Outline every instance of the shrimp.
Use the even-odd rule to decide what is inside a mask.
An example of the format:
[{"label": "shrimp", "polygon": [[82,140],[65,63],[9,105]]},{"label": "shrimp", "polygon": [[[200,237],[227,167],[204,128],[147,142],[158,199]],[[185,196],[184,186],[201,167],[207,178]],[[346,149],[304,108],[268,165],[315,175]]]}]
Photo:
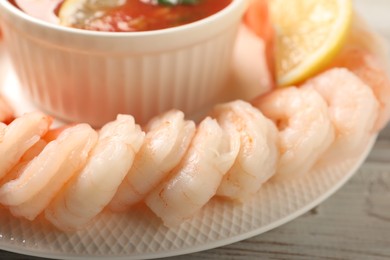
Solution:
[{"label": "shrimp", "polygon": [[11,213],[17,216],[21,216],[27,219],[32,220],[46,208],[54,197],[75,172],[81,169],[84,165],[88,157],[90,151],[95,144],[97,139],[97,133],[88,124],[80,124],[63,131],[57,139],[47,144],[41,153],[37,156],[24,168],[19,177],[6,183],[0,187],[0,203],[9,206]]},{"label": "shrimp", "polygon": [[136,125],[132,116],[124,115],[119,115],[116,120],[105,125],[99,132],[99,138],[97,143],[91,152],[84,168],[70,180],[45,210],[45,218],[61,230],[71,230],[78,229],[90,222],[95,216],[99,214],[110,201],[114,195],[133,163],[136,152],[139,150],[144,139],[144,133],[138,125]]},{"label": "shrimp", "polygon": [[264,41],[248,28],[245,24],[241,24],[239,28],[238,35],[233,54],[233,61],[232,82],[228,85],[232,88],[226,93],[230,94],[226,100],[232,99],[230,97],[237,99],[249,100],[272,89],[274,85],[272,73],[269,70],[265,54],[265,45]]},{"label": "shrimp", "polygon": [[11,107],[7,101],[0,95],[0,122],[7,123],[11,122],[14,117],[13,109]]},{"label": "shrimp", "polygon": [[274,29],[272,25],[267,0],[249,0],[249,4],[238,31],[238,35],[233,53],[233,61],[232,80],[229,84],[230,89],[225,93],[228,93],[224,100],[241,99],[246,100],[250,100],[272,89],[275,85],[274,47]]},{"label": "shrimp", "polygon": [[388,54],[388,50],[382,38],[381,38],[373,32],[369,30],[367,26],[359,17],[355,16],[351,32],[347,43],[339,55],[331,65],[331,67],[341,67],[346,68],[355,74],[372,89],[374,94],[379,102],[379,114],[374,127],[374,131],[379,131],[386,125],[390,118],[390,87]]},{"label": "shrimp", "polygon": [[3,125],[0,128],[0,153],[1,157],[0,164],[0,180],[16,165],[25,152],[35,144],[49,129],[52,122],[51,118],[38,112],[25,114],[11,122],[8,126]]},{"label": "shrimp", "polygon": [[41,153],[41,152],[47,144],[46,140],[40,139],[31,147],[25,152],[18,162],[0,181],[0,187],[4,184],[19,177],[21,173],[31,160]]},{"label": "shrimp", "polygon": [[246,25],[259,37],[264,40],[265,44],[265,55],[269,70],[272,76],[274,82],[275,69],[274,58],[275,48],[274,50],[275,42],[275,31],[273,27],[270,13],[268,0],[251,0],[248,8],[243,20],[245,25]]},{"label": "shrimp", "polygon": [[268,8],[268,4],[266,0],[251,0],[238,31],[238,35],[233,54],[233,62],[232,81],[229,86],[232,88],[226,93],[229,93],[227,100],[236,99],[250,100],[268,91],[273,88],[275,84],[274,61],[274,31],[270,21],[270,17]]},{"label": "shrimp", "polygon": [[334,139],[334,130],[325,100],[313,89],[290,87],[276,90],[255,100],[253,104],[262,111],[264,115],[274,121],[279,130],[280,159],[278,165],[277,173],[273,179],[283,180],[284,179],[288,180],[299,175],[303,175],[310,170],[329,147]]},{"label": "shrimp", "polygon": [[344,52],[340,57],[339,61],[338,66],[347,68],[354,73],[373,90],[373,92],[379,103],[378,114],[374,127],[374,131],[380,131],[386,125],[390,118],[390,80],[381,67],[375,57],[370,54],[357,49],[351,49],[347,52]]},{"label": "shrimp", "polygon": [[233,128],[228,131],[224,131],[216,121],[207,116],[200,124],[197,129],[195,135],[187,152],[180,164],[171,172],[169,177],[150,193],[145,199],[146,204],[155,214],[161,218],[166,226],[172,227],[176,226],[185,220],[191,217],[207,203],[215,194],[226,171],[232,166],[239,151],[239,136]]},{"label": "shrimp", "polygon": [[232,124],[240,136],[240,150],[237,158],[232,167],[225,175],[217,191],[217,195],[229,198],[235,200],[243,201],[258,191],[263,183],[275,174],[279,153],[277,143],[278,132],[273,122],[263,116],[261,112],[248,103],[243,101],[236,101],[219,105],[214,108],[212,115],[215,116],[220,124]]},{"label": "shrimp", "polygon": [[13,167],[11,171],[7,173],[5,177],[4,178],[0,180],[0,186],[11,180],[16,179],[21,173],[31,160],[41,153],[46,145],[51,141],[55,140],[59,135],[67,126],[63,126],[58,128],[50,129],[32,146],[26,151],[20,159],[15,167]]},{"label": "shrimp", "polygon": [[[374,95],[370,87],[369,87],[355,75],[346,69],[340,68],[336,68],[325,72],[308,81],[302,86],[302,90],[308,89],[312,89],[318,92],[325,100],[328,105],[329,115],[335,129],[335,139],[326,153],[322,156],[321,161],[328,162],[332,162],[337,161],[341,158],[345,158],[346,155],[352,156],[360,151],[362,146],[366,144],[373,131],[378,114],[379,104]],[[319,128],[324,128],[322,124]]]},{"label": "shrimp", "polygon": [[185,121],[183,112],[172,110],[150,121],[146,129],[147,132],[145,140],[140,150],[137,154],[134,163],[110,204],[110,208],[115,211],[121,211],[132,205],[141,201],[146,195],[149,192],[161,182],[172,169],[179,163],[187,149],[193,137],[195,130],[195,123],[191,121]]},{"label": "shrimp", "polygon": [[49,131],[41,138],[48,143],[58,138],[58,137],[64,130],[68,128],[77,125],[75,124],[65,124],[67,125],[62,125],[58,127],[49,129]]}]

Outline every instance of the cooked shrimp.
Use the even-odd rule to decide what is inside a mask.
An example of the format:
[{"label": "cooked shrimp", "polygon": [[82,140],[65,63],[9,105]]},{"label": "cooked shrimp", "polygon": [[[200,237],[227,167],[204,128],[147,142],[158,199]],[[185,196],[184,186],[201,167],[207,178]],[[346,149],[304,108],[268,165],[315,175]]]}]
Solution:
[{"label": "cooked shrimp", "polygon": [[262,184],[275,174],[279,153],[277,143],[277,130],[273,122],[263,116],[261,112],[248,103],[241,101],[235,101],[229,103],[218,105],[214,108],[213,114],[217,119],[220,124],[231,124],[239,134],[240,138],[240,150],[238,156],[231,169],[225,175],[217,191],[217,195],[236,200],[242,201],[254,194],[259,190]]},{"label": "cooked shrimp", "polygon": [[48,143],[58,138],[61,133],[66,129],[76,125],[77,124],[65,124],[67,125],[62,125],[58,127],[49,129],[49,131],[41,138]]},{"label": "cooked shrimp", "polygon": [[234,162],[239,149],[239,136],[232,127],[229,131],[224,131],[215,120],[208,117],[201,122],[196,131],[195,135],[185,156],[178,166],[172,171],[168,179],[164,181],[147,196],[145,200],[148,207],[158,216],[162,219],[165,225],[170,226],[176,226],[188,218],[192,216],[208,202],[215,194],[225,172],[231,167]]},{"label": "cooked shrimp", "polygon": [[45,211],[45,217],[58,228],[64,230],[72,230],[80,228],[92,220],[96,215],[100,213],[113,197],[118,188],[132,165],[136,153],[140,148],[144,138],[144,133],[138,125],[136,125],[132,116],[124,115],[119,115],[116,120],[105,125],[99,132],[99,138],[97,143],[91,152],[85,167],[68,182],[63,190],[59,192],[49,206]]},{"label": "cooked shrimp", "polygon": [[33,146],[27,150],[14,167],[0,180],[0,187],[4,184],[19,177],[21,173],[31,160],[37,156],[44,148],[47,144],[46,140],[40,139]]},{"label": "cooked shrimp", "polygon": [[280,151],[281,156],[275,178],[280,179],[289,179],[308,172],[332,143],[334,139],[334,129],[329,115],[328,108],[323,98],[314,89],[299,89],[295,87],[290,87],[276,90],[254,101],[254,103],[264,114],[267,117],[274,121],[279,129]]},{"label": "cooked shrimp", "polygon": [[6,127],[3,123],[0,129],[0,153],[1,157],[0,164],[0,179],[2,179],[18,162],[25,152],[35,144],[48,130],[52,122],[51,118],[38,112],[25,114],[13,121]]},{"label": "cooked shrimp", "polygon": [[[325,100],[328,105],[329,115],[335,129],[335,139],[325,155],[322,156],[321,161],[327,162],[336,161],[349,155],[351,156],[359,152],[361,147],[365,145],[372,133],[377,118],[379,105],[371,89],[355,75],[346,69],[340,69],[336,68],[321,74],[310,80],[302,86],[302,90],[312,89],[317,91]],[[325,128],[322,124],[319,128]]]},{"label": "cooked shrimp", "polygon": [[9,123],[14,117],[13,110],[7,101],[0,95],[0,122],[7,123]]},{"label": "cooked shrimp", "polygon": [[272,24],[272,20],[270,16],[268,0],[251,0],[248,7],[247,11],[244,16],[244,23],[259,37],[264,40],[265,44],[265,54],[268,66],[268,68],[271,73],[272,77],[274,77],[274,71],[275,67],[274,60],[274,52],[275,32]]},{"label": "cooked shrimp", "polygon": [[89,125],[81,124],[63,131],[57,139],[47,144],[41,153],[37,156],[24,168],[19,177],[3,185],[0,189],[0,203],[10,206],[11,212],[17,216],[22,216],[30,220],[32,220],[48,206],[48,204],[75,172],[80,170],[84,165],[88,157],[90,151],[95,144],[97,139],[97,134]]},{"label": "cooked shrimp", "polygon": [[374,94],[377,99],[379,103],[379,107],[378,114],[374,128],[375,132],[381,130],[388,122],[390,118],[390,80],[374,56],[361,50],[355,49],[350,49],[341,55],[338,65],[347,68],[354,73],[372,89]]},{"label": "cooked shrimp", "polygon": [[380,130],[386,125],[390,118],[390,87],[388,53],[388,49],[382,38],[381,38],[369,29],[366,24],[357,17],[355,17],[350,36],[347,43],[341,53],[331,65],[333,67],[343,67],[348,69],[355,74],[372,89],[374,94],[379,102],[379,114],[375,124],[374,130],[376,131]]},{"label": "cooked shrimp", "polygon": [[265,53],[265,42],[249,29],[245,24],[241,24],[239,28],[238,35],[233,54],[233,63],[232,80],[229,84],[230,89],[225,100],[230,100],[233,98],[238,99],[249,100],[272,89],[273,85],[274,85],[272,73],[269,71]]},{"label": "cooked shrimp", "polygon": [[0,144],[2,143],[3,137],[5,133],[5,131],[7,127],[8,126],[4,123],[0,122]]},{"label": "cooked shrimp", "polygon": [[140,150],[137,154],[133,165],[127,174],[125,179],[122,183],[110,204],[110,208],[116,211],[125,209],[130,206],[139,202],[145,197],[147,193],[157,186],[175,166],[179,163],[187,149],[194,134],[195,130],[195,123],[191,121],[186,121],[182,112],[174,110],[166,113],[161,116],[154,119],[150,122],[146,128],[147,134],[144,142]]},{"label": "cooked shrimp", "polygon": [[227,100],[231,100],[233,96],[236,99],[250,100],[272,89],[275,84],[274,65],[274,43],[274,32],[270,20],[268,9],[268,4],[266,0],[252,0],[249,5],[245,14],[243,21],[239,27],[238,34],[233,54],[233,61],[232,82],[228,85],[232,88],[225,92],[229,93]]}]

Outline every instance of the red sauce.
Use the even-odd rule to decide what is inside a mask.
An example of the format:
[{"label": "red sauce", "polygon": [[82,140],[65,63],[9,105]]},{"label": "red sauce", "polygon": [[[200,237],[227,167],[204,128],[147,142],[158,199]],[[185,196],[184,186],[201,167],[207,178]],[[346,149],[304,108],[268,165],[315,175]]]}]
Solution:
[{"label": "red sauce", "polygon": [[[61,10],[62,4],[61,0],[56,10],[43,10],[43,12],[53,12],[61,18],[59,23],[76,28],[89,30],[102,31],[124,32],[135,31],[145,31],[163,29],[191,23],[205,18],[218,12],[230,4],[233,0],[200,0],[198,4],[177,5],[173,6],[148,4],[143,0],[126,0],[124,4],[118,6],[95,9],[84,5],[83,9],[79,9],[76,14],[72,14],[71,19],[63,19]],[[34,1],[30,1],[24,8],[19,8],[28,13],[28,4],[34,5]],[[15,2],[21,2],[27,0],[8,0],[15,5],[18,6]]]}]

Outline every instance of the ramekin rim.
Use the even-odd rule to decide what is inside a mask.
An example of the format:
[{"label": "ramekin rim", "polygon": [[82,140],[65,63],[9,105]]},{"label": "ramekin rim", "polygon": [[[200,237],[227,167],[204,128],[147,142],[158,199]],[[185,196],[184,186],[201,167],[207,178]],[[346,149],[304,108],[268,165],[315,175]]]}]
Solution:
[{"label": "ramekin rim", "polygon": [[174,34],[204,26],[217,21],[221,19],[225,16],[229,16],[229,14],[236,11],[236,9],[240,9],[241,5],[245,5],[246,0],[234,0],[227,6],[223,9],[216,13],[212,15],[197,21],[183,25],[178,26],[165,29],[153,30],[147,31],[125,32],[108,32],[79,29],[63,26],[45,21],[38,18],[33,17],[19,9],[12,4],[7,0],[3,1],[0,1],[0,6],[2,6],[14,15],[19,17],[24,20],[32,23],[36,25],[44,27],[59,32],[67,33],[75,35],[91,37],[100,37],[104,38],[108,37],[113,38],[129,38],[146,37],[163,35]]}]

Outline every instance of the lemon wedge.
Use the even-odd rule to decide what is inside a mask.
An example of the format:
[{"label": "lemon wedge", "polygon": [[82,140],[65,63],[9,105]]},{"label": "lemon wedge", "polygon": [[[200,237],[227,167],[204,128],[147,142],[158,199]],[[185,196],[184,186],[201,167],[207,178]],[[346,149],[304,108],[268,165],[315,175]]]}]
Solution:
[{"label": "lemon wedge", "polygon": [[270,6],[271,18],[274,24],[276,33],[276,49],[275,54],[276,78],[278,86],[285,86],[297,84],[312,76],[328,65],[342,47],[347,37],[351,25],[353,9],[351,0],[270,0]]}]

